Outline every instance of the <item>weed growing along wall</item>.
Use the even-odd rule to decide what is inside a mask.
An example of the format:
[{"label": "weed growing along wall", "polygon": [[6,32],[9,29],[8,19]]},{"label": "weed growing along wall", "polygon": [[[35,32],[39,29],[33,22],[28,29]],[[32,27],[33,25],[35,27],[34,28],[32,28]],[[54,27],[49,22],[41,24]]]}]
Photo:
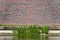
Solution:
[{"label": "weed growing along wall", "polygon": [[14,27],[13,32],[13,39],[16,40],[22,39],[20,40],[24,39],[22,40],[29,40],[27,39],[35,40],[33,39],[37,40],[40,40],[41,38],[40,37],[44,36],[48,36],[49,28],[48,26],[41,26],[43,27],[36,25],[27,25],[29,26],[25,25],[22,25],[18,27]]}]

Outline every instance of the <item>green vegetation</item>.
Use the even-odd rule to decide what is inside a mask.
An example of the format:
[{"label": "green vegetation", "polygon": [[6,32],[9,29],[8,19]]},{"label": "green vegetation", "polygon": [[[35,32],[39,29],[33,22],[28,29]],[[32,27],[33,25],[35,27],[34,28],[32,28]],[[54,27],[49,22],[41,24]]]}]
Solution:
[{"label": "green vegetation", "polygon": [[[14,28],[14,32],[13,30],[15,40],[16,39],[27,39],[25,40],[30,39],[38,39],[36,38],[40,39],[40,36],[41,32],[39,31],[42,31],[42,33],[48,34],[49,30],[48,26],[38,27],[40,26],[34,25],[28,25],[30,26],[25,25],[27,26],[15,27]],[[16,37],[17,38],[15,38],[15,37]]]},{"label": "green vegetation", "polygon": [[48,34],[49,30],[49,27],[48,26],[44,26],[43,28],[42,26],[42,33]]}]

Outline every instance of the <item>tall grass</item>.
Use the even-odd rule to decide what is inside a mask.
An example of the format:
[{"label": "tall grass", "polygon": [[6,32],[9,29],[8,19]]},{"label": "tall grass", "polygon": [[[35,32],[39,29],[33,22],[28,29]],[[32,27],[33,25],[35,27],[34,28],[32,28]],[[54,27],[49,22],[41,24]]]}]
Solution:
[{"label": "tall grass", "polygon": [[39,27],[36,25],[29,25],[27,26],[23,25],[25,26],[16,27],[15,26],[13,31],[14,39],[14,40],[25,39],[23,40],[34,39],[40,39],[40,36],[41,32],[39,31],[42,31],[42,33],[48,34],[49,30],[48,26]]}]

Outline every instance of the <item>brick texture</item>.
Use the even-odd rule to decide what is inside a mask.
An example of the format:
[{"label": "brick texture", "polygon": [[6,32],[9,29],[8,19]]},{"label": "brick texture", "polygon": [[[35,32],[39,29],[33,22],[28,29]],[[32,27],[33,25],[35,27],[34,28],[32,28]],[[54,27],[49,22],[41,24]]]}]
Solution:
[{"label": "brick texture", "polygon": [[55,24],[60,25],[60,0],[0,0],[0,24],[3,24],[1,23],[6,24],[50,24],[51,25],[52,24],[57,25]]}]

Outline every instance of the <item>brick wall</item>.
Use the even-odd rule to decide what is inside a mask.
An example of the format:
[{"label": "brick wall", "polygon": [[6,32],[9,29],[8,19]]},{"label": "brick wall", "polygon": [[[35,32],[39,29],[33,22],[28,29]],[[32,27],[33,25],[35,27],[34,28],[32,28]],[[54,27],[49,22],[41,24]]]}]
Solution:
[{"label": "brick wall", "polygon": [[1,23],[6,24],[43,24],[56,25],[60,25],[60,0],[0,0],[0,24],[3,24]]}]

